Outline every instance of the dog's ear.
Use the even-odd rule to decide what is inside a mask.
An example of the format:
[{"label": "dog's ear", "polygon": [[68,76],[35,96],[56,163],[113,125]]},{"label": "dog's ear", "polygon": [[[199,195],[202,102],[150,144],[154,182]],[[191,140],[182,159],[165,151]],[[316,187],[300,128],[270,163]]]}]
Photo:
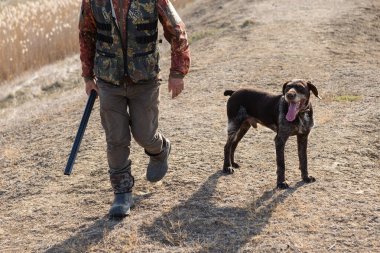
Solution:
[{"label": "dog's ear", "polygon": [[283,86],[282,91],[283,95],[285,95],[285,91],[287,84],[291,81],[288,81],[284,83]]},{"label": "dog's ear", "polygon": [[317,98],[322,99],[318,94],[318,91],[316,87],[309,81],[307,83],[308,88],[313,92],[313,93]]}]

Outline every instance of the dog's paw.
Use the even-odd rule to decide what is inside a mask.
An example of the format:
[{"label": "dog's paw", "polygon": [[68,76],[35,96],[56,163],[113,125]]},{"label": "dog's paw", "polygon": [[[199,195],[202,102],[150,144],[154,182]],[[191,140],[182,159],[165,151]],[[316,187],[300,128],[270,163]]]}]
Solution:
[{"label": "dog's paw", "polygon": [[310,176],[303,178],[303,181],[306,183],[311,183],[316,181],[316,179],[314,177]]},{"label": "dog's paw", "polygon": [[288,183],[285,181],[284,182],[278,183],[277,184],[277,188],[280,189],[288,189],[289,187]]},{"label": "dog's paw", "polygon": [[240,165],[237,163],[233,162],[232,165],[233,168],[240,168]]},{"label": "dog's paw", "polygon": [[234,169],[231,167],[225,167],[224,169],[223,167],[223,172],[229,174],[233,174],[234,173]]}]

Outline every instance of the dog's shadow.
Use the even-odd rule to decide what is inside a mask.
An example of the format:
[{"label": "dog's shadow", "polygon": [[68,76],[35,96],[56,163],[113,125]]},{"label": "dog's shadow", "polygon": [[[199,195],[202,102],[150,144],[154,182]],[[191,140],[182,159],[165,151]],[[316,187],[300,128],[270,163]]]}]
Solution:
[{"label": "dog's shadow", "polygon": [[[93,224],[77,232],[66,240],[47,249],[45,253],[70,252],[87,252],[90,247],[102,241],[110,231],[111,231],[124,219],[111,219],[106,215],[93,223]],[[144,199],[148,198],[152,195],[147,193],[147,195],[135,197],[134,200],[136,205]]]},{"label": "dog's shadow", "polygon": [[[276,207],[282,203],[305,183],[300,182],[286,190],[279,190],[273,189],[265,191],[262,195],[248,204],[243,208],[229,207],[225,205],[226,200],[222,206],[216,206],[217,199],[213,200],[217,184],[219,178],[225,175],[221,172],[216,172],[208,178],[208,179],[186,202],[175,207],[169,212],[164,214],[158,218],[152,223],[142,228],[143,232],[154,241],[159,242],[167,246],[191,247],[196,252],[238,252],[252,237],[260,234],[267,225]],[[230,197],[227,192],[226,197]]]}]

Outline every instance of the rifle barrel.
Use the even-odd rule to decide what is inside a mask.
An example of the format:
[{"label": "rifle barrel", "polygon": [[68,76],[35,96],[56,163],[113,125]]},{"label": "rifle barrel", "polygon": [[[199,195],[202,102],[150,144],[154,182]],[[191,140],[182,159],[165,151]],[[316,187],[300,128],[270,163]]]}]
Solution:
[{"label": "rifle barrel", "polygon": [[66,167],[64,171],[64,175],[69,175],[72,173],[73,167],[81,142],[82,139],[90,116],[97,94],[96,90],[91,90],[91,92],[88,98],[87,102],[78,130],[68,161]]}]

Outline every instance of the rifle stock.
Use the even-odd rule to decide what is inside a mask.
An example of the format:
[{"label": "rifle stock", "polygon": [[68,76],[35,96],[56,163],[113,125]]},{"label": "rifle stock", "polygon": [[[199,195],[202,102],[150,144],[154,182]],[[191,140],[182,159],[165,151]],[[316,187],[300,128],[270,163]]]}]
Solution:
[{"label": "rifle stock", "polygon": [[82,138],[83,138],[86,127],[96,98],[97,94],[96,90],[91,90],[91,92],[88,98],[84,113],[83,114],[76,136],[66,167],[64,171],[64,175],[70,175],[72,172],[74,163],[81,143]]}]

